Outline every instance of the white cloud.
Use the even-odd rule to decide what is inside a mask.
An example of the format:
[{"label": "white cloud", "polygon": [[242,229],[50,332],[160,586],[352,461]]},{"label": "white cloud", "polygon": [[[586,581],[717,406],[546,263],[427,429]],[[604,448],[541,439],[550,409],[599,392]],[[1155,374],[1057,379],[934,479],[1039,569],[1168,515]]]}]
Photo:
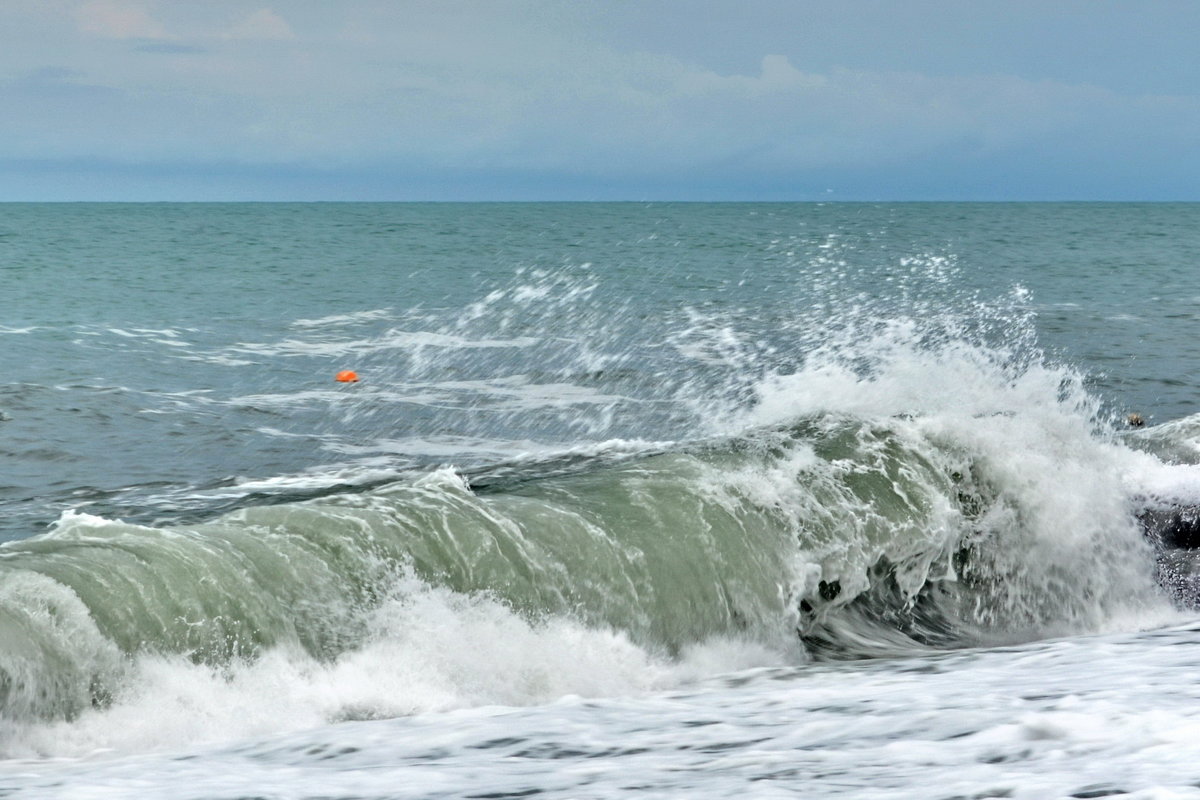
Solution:
[{"label": "white cloud", "polygon": [[268,8],[263,8],[243,19],[227,32],[224,38],[235,39],[288,40],[296,38],[294,32],[288,22],[281,16]]},{"label": "white cloud", "polygon": [[137,38],[150,39],[159,39],[166,38],[166,32],[162,25],[158,22],[139,4],[117,0],[90,0],[76,10],[76,20],[81,32],[106,38],[123,39]]}]

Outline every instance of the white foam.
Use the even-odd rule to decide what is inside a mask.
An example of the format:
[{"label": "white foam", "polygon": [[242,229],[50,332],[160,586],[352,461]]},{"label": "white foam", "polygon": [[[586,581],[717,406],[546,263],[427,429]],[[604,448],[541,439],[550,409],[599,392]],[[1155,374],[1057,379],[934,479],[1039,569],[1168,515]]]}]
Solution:
[{"label": "white foam", "polygon": [[1141,468],[1127,476],[1132,490],[1145,496],[1149,501],[1166,504],[1194,506],[1200,506],[1200,465],[1169,465],[1147,459],[1140,464]]},{"label": "white foam", "polygon": [[889,800],[928,795],[933,784],[943,796],[1196,798],[1200,774],[1193,752],[1200,719],[1194,699],[1195,633],[1192,626],[1178,630],[1035,644],[986,652],[964,652],[870,664],[751,670],[680,689],[598,700],[569,697],[533,708],[483,707],[321,727],[218,748],[83,761],[15,762],[0,771],[0,787],[20,797],[138,796],[147,798],[276,796],[457,797],[538,792],[554,797],[625,798],[634,795],[712,799],[743,796],[781,798],[797,796]]},{"label": "white foam", "polygon": [[388,308],[368,310],[338,314],[312,319],[299,319],[291,323],[292,327],[303,328],[338,327],[360,324],[386,318],[392,314],[392,309]]},{"label": "white foam", "polygon": [[[896,319],[867,332],[847,331],[844,339],[814,350],[794,374],[770,374],[757,385],[758,403],[734,416],[734,427],[779,425],[798,419],[855,420],[857,425],[879,425],[948,474],[969,469],[994,497],[988,511],[969,528],[990,541],[988,568],[1004,587],[993,600],[1001,604],[986,615],[995,622],[1020,626],[1022,620],[1047,625],[1043,633],[1110,629],[1113,619],[1127,619],[1133,608],[1153,619],[1166,603],[1152,581],[1153,557],[1133,517],[1136,495],[1151,490],[1173,496],[1200,497],[1197,471],[1179,471],[1124,445],[1098,422],[1098,402],[1084,390],[1081,376],[1069,369],[958,337],[930,344],[928,327],[914,320]],[[929,538],[922,551],[929,557],[945,550],[945,570],[963,529],[949,506],[941,517],[931,511],[920,532],[902,538]],[[872,540],[859,543],[851,530],[833,563],[845,565],[857,552],[869,562],[888,550]],[[783,494],[787,481],[764,477],[760,489]],[[857,564],[849,577],[839,573],[844,591],[864,566]],[[821,556],[828,580],[832,556]],[[934,487],[927,494],[936,500],[947,493]],[[864,509],[855,519],[878,514],[878,509]],[[936,544],[939,528],[947,534],[942,546]],[[800,509],[797,513],[821,514],[820,509]],[[918,569],[917,588],[928,575]]]},{"label": "white foam", "polygon": [[343,719],[389,717],[490,705],[525,706],[546,704],[564,696],[617,697],[659,690],[729,670],[781,663],[783,656],[755,644],[726,639],[696,645],[676,661],[639,647],[621,633],[588,628],[561,617],[532,622],[492,599],[460,595],[407,579],[398,584],[394,595],[370,615],[368,642],[328,663],[289,648],[275,648],[252,662],[240,662],[218,669],[194,664],[179,656],[137,655],[110,708],[85,710],[75,721],[9,725],[0,742],[5,757],[84,756],[102,751],[145,752],[310,729]]},{"label": "white foam", "polygon": [[363,356],[382,352],[428,348],[451,349],[495,349],[528,347],[536,344],[541,340],[531,337],[497,338],[473,338],[445,333],[428,331],[406,331],[393,329],[378,337],[332,341],[289,338],[274,342],[242,342],[227,348],[228,353],[291,357],[330,357]]},{"label": "white foam", "polygon": [[103,329],[107,332],[126,339],[134,339],[147,341],[151,343],[173,347],[190,347],[189,343],[179,340],[181,332],[174,329],[159,329],[137,328],[128,330],[114,327]]},{"label": "white foam", "polygon": [[387,386],[358,384],[352,389],[311,389],[286,393],[269,393],[246,395],[230,398],[228,404],[264,408],[301,408],[317,406],[339,406],[368,402],[378,405],[409,404],[440,408],[463,408],[496,412],[534,411],[541,409],[566,409],[582,406],[610,406],[641,401],[628,396],[608,393],[568,383],[534,383],[521,374],[486,380],[464,381],[441,381],[429,383],[406,383],[401,391]]}]

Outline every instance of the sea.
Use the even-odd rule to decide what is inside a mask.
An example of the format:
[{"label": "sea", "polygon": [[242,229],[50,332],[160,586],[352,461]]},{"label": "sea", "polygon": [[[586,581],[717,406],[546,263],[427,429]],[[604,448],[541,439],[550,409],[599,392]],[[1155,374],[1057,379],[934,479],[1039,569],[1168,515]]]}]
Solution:
[{"label": "sea", "polygon": [[1200,798],[1200,616],[1194,582],[1166,570],[1145,513],[1200,505],[1200,203],[634,203],[0,204],[0,798],[359,799],[399,798]]}]

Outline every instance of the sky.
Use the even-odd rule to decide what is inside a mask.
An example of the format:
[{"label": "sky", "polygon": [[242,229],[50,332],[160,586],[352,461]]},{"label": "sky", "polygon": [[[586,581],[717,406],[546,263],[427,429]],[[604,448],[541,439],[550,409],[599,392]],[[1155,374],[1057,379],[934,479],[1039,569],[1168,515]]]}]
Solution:
[{"label": "sky", "polygon": [[1200,2],[1189,0],[316,0],[0,0],[0,201],[175,200],[1200,200]]}]

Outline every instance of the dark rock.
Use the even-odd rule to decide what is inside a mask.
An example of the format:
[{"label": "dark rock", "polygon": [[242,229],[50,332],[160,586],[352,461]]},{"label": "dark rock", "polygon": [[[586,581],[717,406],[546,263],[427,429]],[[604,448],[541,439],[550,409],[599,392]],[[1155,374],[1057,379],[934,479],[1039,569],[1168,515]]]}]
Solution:
[{"label": "dark rock", "polygon": [[1145,535],[1155,547],[1157,579],[1178,603],[1192,607],[1200,607],[1200,506],[1165,504],[1147,508],[1137,515]]},{"label": "dark rock", "polygon": [[1146,509],[1138,515],[1146,534],[1158,547],[1171,550],[1178,549],[1200,549],[1200,507],[1190,506],[1166,506],[1168,507]]}]

